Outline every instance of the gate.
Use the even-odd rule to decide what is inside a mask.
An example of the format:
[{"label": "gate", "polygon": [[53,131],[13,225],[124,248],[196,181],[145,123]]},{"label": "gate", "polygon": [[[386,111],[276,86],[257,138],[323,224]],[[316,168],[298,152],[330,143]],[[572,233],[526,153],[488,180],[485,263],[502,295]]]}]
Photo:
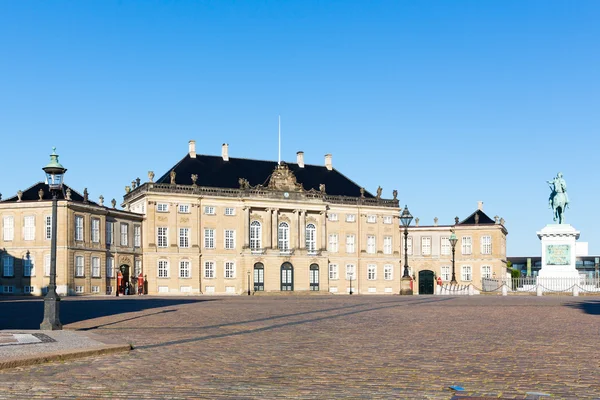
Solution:
[{"label": "gate", "polygon": [[434,272],[430,270],[419,271],[419,294],[434,294]]}]

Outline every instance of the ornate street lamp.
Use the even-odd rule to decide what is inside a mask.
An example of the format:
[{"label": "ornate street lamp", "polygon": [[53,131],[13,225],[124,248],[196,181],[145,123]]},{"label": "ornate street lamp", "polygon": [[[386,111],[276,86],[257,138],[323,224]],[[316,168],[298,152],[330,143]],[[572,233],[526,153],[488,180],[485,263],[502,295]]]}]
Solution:
[{"label": "ornate street lamp", "polygon": [[347,274],[347,278],[349,281],[349,295],[351,295],[353,294],[352,285],[352,280],[353,274],[352,272],[348,272]]},{"label": "ornate street lamp", "polygon": [[453,230],[449,239],[449,241],[452,247],[452,278],[450,284],[453,285],[457,285],[457,283],[455,273],[455,247],[458,240],[456,235],[455,234],[454,230]]},{"label": "ornate street lamp", "polygon": [[412,295],[413,293],[411,286],[411,278],[409,273],[408,258],[408,248],[407,244],[408,232],[408,227],[412,221],[413,217],[410,213],[406,205],[400,216],[401,223],[404,227],[404,253],[405,257],[404,270],[403,275],[401,281],[401,286],[400,295]]},{"label": "ornate street lamp", "polygon": [[62,191],[64,174],[67,170],[60,164],[54,146],[53,152],[50,156],[51,160],[43,169],[46,175],[46,179],[52,196],[51,254],[50,265],[50,281],[46,295],[44,299],[44,317],[40,327],[41,330],[62,330],[62,325],[59,318],[60,304],[60,298],[56,291],[56,259],[57,237],[57,206],[58,194]]},{"label": "ornate street lamp", "polygon": [[248,271],[248,286],[247,295],[250,296],[251,294],[251,282],[250,284],[251,277],[251,273],[252,272]]}]

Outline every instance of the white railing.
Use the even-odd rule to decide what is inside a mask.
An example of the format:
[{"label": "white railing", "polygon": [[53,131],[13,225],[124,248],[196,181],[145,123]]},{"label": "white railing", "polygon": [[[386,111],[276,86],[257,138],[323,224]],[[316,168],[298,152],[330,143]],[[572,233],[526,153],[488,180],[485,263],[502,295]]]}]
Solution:
[{"label": "white railing", "polygon": [[516,294],[525,293],[531,293],[539,295],[543,293],[567,293],[577,295],[580,293],[591,293],[600,294],[600,279],[596,277],[592,278],[587,276],[582,275],[578,277],[525,277],[506,279],[501,279],[483,278],[481,291],[485,293],[503,291]]}]

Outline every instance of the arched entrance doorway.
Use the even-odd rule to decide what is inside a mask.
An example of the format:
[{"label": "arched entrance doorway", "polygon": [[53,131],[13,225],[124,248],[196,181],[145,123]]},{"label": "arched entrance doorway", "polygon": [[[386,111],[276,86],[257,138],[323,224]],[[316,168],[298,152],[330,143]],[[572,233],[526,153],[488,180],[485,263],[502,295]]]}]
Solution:
[{"label": "arched entrance doorway", "polygon": [[293,291],[293,267],[291,263],[287,262],[282,264],[281,269],[281,291]]},{"label": "arched entrance doorway", "polygon": [[255,263],[254,266],[254,291],[264,291],[264,265],[261,263]]},{"label": "arched entrance doorway", "polygon": [[419,272],[419,294],[434,294],[434,272],[430,270],[423,270]]},{"label": "arched entrance doorway", "polygon": [[316,264],[312,264],[311,266],[310,264],[309,274],[309,278],[310,290],[313,291],[319,291],[319,266]]},{"label": "arched entrance doorway", "polygon": [[118,281],[118,286],[117,291],[118,289],[120,294],[132,294],[131,285],[132,284],[130,278],[130,269],[129,265],[124,264],[119,267],[119,270],[121,273],[122,278],[120,284]]}]

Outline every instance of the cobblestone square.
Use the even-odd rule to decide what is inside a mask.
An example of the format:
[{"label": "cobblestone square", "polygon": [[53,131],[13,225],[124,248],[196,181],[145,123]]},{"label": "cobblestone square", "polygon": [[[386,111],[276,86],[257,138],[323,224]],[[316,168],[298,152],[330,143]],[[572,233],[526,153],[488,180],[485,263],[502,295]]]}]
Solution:
[{"label": "cobblestone square", "polygon": [[[528,392],[543,392],[558,398],[600,398],[599,364],[600,300],[594,297],[410,296],[304,296],[175,297],[65,298],[61,305],[61,319],[66,330],[88,330],[100,335],[129,341],[135,347],[130,353],[101,356],[0,371],[0,398],[211,398],[302,398],[306,399],[361,398],[449,399],[455,394],[447,387],[460,385],[472,396],[526,399]],[[43,303],[40,299],[13,300],[4,298],[0,303],[0,329],[35,329],[41,320]]]}]

